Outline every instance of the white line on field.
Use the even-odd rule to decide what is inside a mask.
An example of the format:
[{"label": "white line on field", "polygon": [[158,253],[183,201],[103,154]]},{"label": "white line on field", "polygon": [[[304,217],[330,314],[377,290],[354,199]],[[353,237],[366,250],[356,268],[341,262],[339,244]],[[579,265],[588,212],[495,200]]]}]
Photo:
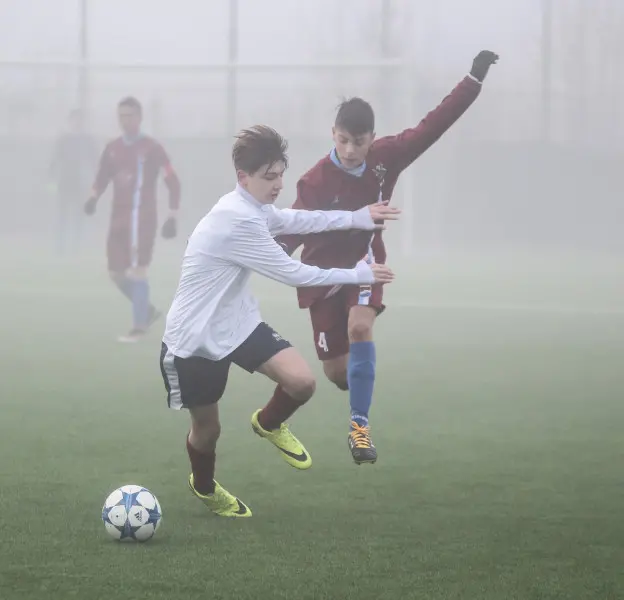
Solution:
[{"label": "white line on field", "polygon": [[[515,303],[474,303],[422,302],[400,298],[387,300],[389,308],[404,308],[421,310],[458,311],[506,312],[517,312],[571,315],[619,316],[624,315],[624,306],[570,306],[549,304]],[[0,296],[38,296],[42,300],[49,298],[83,299],[90,298],[101,298],[109,293],[100,289],[49,287],[42,287],[11,285],[1,285],[0,290]],[[261,294],[257,294],[260,304],[269,306],[273,305],[298,307],[295,296],[276,298],[275,296],[265,297]],[[111,289],[110,297],[114,297],[115,291]]]}]

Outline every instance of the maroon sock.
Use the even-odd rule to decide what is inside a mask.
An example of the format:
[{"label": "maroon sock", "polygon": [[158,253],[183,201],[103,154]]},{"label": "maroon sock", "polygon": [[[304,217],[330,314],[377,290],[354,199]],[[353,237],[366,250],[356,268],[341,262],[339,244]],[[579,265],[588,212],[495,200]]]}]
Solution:
[{"label": "maroon sock", "polygon": [[267,404],[260,412],[258,416],[258,421],[261,427],[266,430],[271,430],[278,429],[282,423],[292,416],[301,405],[301,403],[294,399],[286,393],[279,384],[276,388],[273,396]]},{"label": "maroon sock", "polygon": [[195,490],[203,495],[214,493],[215,487],[214,481],[215,463],[216,457],[214,451],[206,453],[198,450],[192,446],[187,435],[186,445],[192,469]]}]

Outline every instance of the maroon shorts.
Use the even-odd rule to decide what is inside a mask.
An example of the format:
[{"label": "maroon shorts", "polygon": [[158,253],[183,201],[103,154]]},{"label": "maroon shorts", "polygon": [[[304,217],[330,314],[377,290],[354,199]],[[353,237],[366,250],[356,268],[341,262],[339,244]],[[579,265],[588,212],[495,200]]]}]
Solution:
[{"label": "maroon shorts", "polygon": [[[316,302],[309,308],[314,338],[314,343],[318,357],[322,361],[329,360],[349,353],[348,321],[350,309],[354,306],[360,305],[360,286],[349,285],[343,287],[333,295]],[[382,302],[383,296],[383,286],[378,284],[373,286],[367,305],[374,309],[379,315],[386,307]]]},{"label": "maroon shorts", "polygon": [[130,268],[147,267],[151,263],[155,239],[155,231],[150,231],[140,230],[134,241],[132,231],[111,229],[108,236],[107,243],[107,250],[108,270],[115,272],[124,272]]}]

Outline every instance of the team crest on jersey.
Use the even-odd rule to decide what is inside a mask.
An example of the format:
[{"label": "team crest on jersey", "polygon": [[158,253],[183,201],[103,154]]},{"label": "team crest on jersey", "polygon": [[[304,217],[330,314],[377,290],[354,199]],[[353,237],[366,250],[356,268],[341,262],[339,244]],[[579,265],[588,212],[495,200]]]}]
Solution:
[{"label": "team crest on jersey", "polygon": [[381,163],[380,163],[373,168],[373,172],[380,186],[383,185],[387,171],[386,167]]}]

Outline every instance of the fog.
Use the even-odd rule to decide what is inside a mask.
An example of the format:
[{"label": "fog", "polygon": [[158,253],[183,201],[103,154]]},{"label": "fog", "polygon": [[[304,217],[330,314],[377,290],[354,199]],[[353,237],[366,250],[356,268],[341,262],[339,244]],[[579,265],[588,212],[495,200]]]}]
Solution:
[{"label": "fog", "polygon": [[[1,599],[148,598],[155,600],[312,598],[405,599],[624,598],[622,493],[624,354],[624,0],[0,0],[0,331],[2,335],[0,394]],[[329,335],[312,332],[309,311],[299,309],[296,290],[254,275],[251,280],[264,320],[302,354],[316,380],[315,395],[287,421],[315,460],[311,475],[294,475],[291,441],[279,453],[249,427],[253,413],[267,404],[298,406],[314,383],[291,353],[263,367],[276,381],[233,366],[218,412],[197,410],[191,434],[204,448],[191,448],[188,412],[167,409],[167,394],[211,400],[218,389],[193,359],[184,366],[186,385],[180,384],[178,357],[165,373],[161,341],[188,237],[201,217],[236,184],[230,149],[237,129],[255,124],[269,124],[289,139],[290,165],[278,206],[293,204],[298,177],[329,152],[336,106],[343,97],[362,96],[375,108],[377,137],[415,127],[469,72],[474,57],[484,48],[500,54],[475,102],[441,139],[402,174],[392,200],[403,212],[383,233],[395,281],[383,288],[385,310],[374,323],[374,346],[368,342],[373,315],[365,309],[348,312],[346,296],[334,294],[326,327],[354,355],[326,363]],[[106,142],[120,135],[116,104],[130,94],[143,104],[143,130],[163,145],[181,181],[181,201],[177,239],[163,239],[161,226],[168,214],[166,185],[159,185],[159,229],[146,282],[141,271],[108,274],[107,247],[112,185],[89,217],[83,211]],[[164,524],[150,548],[109,553],[101,506],[112,491],[125,484],[145,486],[160,499]],[[216,505],[191,495],[198,467],[208,479],[218,433],[216,480],[255,512],[251,528],[207,518]],[[53,162],[55,144],[69,129],[69,114],[77,109],[84,115],[85,149],[64,164],[79,185],[72,194],[60,194]],[[370,427],[379,458],[376,465],[356,466],[346,440],[369,396],[375,377]],[[145,509],[129,508],[142,494],[124,494],[113,532],[123,523],[150,527]],[[244,365],[263,354],[266,332],[246,341]],[[209,323],[222,348],[233,328]],[[181,310],[194,320],[197,291]],[[181,331],[181,350],[196,337]],[[237,301],[229,292],[226,309]]]},{"label": "fog", "polygon": [[[182,239],[216,199],[234,184],[228,155],[234,131],[259,121],[273,126],[290,139],[291,167],[280,205],[290,205],[297,177],[331,148],[330,130],[336,104],[343,96],[362,95],[376,108],[378,136],[413,126],[448,93],[467,72],[477,51],[488,47],[501,55],[500,63],[492,68],[480,97],[461,120],[403,175],[394,200],[404,208],[403,220],[386,239],[400,256],[467,251],[494,255],[503,251],[565,255],[619,255],[622,251],[621,153],[624,130],[621,60],[624,7],[615,0],[571,0],[546,12],[547,0],[498,0],[425,2],[421,0],[316,1],[268,0],[211,1],[95,0],[3,0],[0,23],[0,119],[3,238],[53,247],[58,231],[57,199],[47,188],[53,139],[66,128],[69,110],[81,107],[99,152],[117,132],[115,104],[123,95],[136,95],[145,107],[144,129],[163,143],[181,176],[183,192]],[[96,221],[81,224],[86,232],[80,252],[103,252],[108,192]],[[236,23],[229,22],[235,6]]]}]

